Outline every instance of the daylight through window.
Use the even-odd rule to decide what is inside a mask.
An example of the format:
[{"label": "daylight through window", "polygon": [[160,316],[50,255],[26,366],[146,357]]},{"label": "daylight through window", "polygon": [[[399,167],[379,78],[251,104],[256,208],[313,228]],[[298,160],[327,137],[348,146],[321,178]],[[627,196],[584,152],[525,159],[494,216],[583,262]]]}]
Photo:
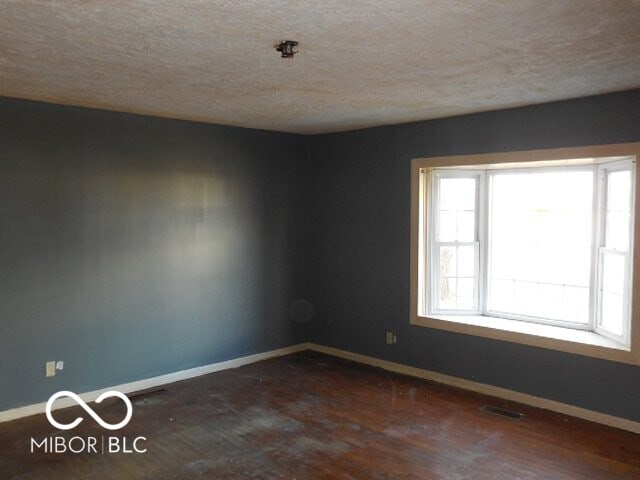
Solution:
[{"label": "daylight through window", "polygon": [[623,344],[630,343],[630,315],[634,166],[630,158],[608,162],[555,166],[499,168],[492,166],[480,169],[458,168],[421,170],[424,192],[422,209],[428,222],[423,226],[423,261],[432,266],[424,271],[424,314],[465,315],[481,315],[593,331]]}]

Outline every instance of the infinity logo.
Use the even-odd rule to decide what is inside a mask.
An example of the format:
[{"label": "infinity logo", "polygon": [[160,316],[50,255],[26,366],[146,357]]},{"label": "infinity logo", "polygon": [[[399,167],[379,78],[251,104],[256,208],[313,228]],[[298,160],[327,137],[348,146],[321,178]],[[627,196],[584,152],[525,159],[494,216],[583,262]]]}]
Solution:
[{"label": "infinity logo", "polygon": [[109,430],[117,430],[127,425],[131,418],[132,414],[132,405],[129,399],[123,393],[116,391],[108,391],[100,395],[95,401],[95,403],[101,403],[104,399],[112,397],[117,397],[124,401],[127,408],[127,412],[124,419],[120,422],[116,424],[107,423],[76,394],[70,391],[61,391],[52,395],[47,402],[45,412],[50,424],[61,430],[69,430],[74,428],[83,421],[83,417],[78,417],[72,422],[66,425],[58,422],[52,416],[51,411],[53,404],[58,398],[65,397],[70,397],[79,405],[102,427]]}]

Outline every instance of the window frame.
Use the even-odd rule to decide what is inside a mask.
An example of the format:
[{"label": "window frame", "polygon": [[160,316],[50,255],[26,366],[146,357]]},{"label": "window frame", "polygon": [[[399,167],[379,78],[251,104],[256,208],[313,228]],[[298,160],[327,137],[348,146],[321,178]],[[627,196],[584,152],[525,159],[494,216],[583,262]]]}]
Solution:
[{"label": "window frame", "polygon": [[[623,315],[627,318],[627,326],[620,336],[601,326],[601,317],[595,317],[593,328],[596,333],[620,343],[629,344],[631,340],[632,318],[633,307],[631,303],[632,296],[634,263],[630,256],[634,255],[635,247],[634,222],[636,194],[637,172],[633,163],[629,169],[627,160],[599,166],[596,182],[601,182],[598,210],[598,225],[599,235],[596,241],[597,245],[594,261],[597,265],[597,269],[601,274],[603,270],[602,263],[604,259],[603,252],[615,255],[622,255],[625,259],[625,278],[623,295],[626,300],[623,305],[624,311]],[[630,214],[629,225],[629,241],[627,250],[623,251],[606,245],[606,221],[608,201],[608,190],[607,177],[610,173],[631,170],[631,190],[629,210]],[[603,275],[599,275],[595,291],[596,296],[593,308],[600,311],[602,307],[602,300],[601,295]]]},{"label": "window frame", "polygon": [[[631,158],[635,162],[640,156],[640,143],[621,144],[487,154],[412,159],[411,228],[411,290],[410,321],[412,325],[432,328],[531,345],[633,364],[640,364],[640,288],[627,290],[630,310],[630,331],[626,337],[616,337],[592,324],[584,326],[591,331],[578,330],[582,324],[573,324],[570,329],[565,325],[541,325],[536,321],[529,326],[515,325],[509,322],[526,323],[521,320],[509,320],[508,315],[494,325],[486,320],[497,318],[483,315],[481,310],[470,312],[444,312],[428,313],[428,297],[434,293],[429,270],[436,260],[425,249],[425,232],[431,242],[435,235],[434,229],[426,229],[437,217],[434,204],[430,200],[430,190],[436,183],[439,172],[454,168],[457,175],[468,177],[480,174],[477,185],[476,219],[488,214],[486,205],[480,203],[488,200],[488,194],[480,193],[487,191],[490,178],[496,172],[489,172],[483,177],[484,170],[536,167],[542,170],[561,165],[574,168],[584,167],[594,169],[594,183],[600,181],[600,170],[614,171],[615,167],[606,167],[603,163]],[[635,243],[640,226],[639,208],[632,208],[630,218],[630,259],[627,285],[640,285],[640,250]],[[477,289],[476,306],[481,308],[483,301],[478,295],[486,297],[487,271],[479,272],[477,264],[488,259],[487,242],[481,242],[476,260]],[[485,237],[481,230],[488,224],[483,217],[476,225],[476,241]],[[639,180],[632,183],[631,206],[636,202]],[[600,257],[601,243],[596,243],[596,258],[592,262],[592,276]],[[591,300],[589,309],[600,308],[600,304]],[[601,231],[594,221],[594,230]],[[599,283],[592,289],[599,292]],[[596,222],[603,222],[604,218],[596,218]],[[596,207],[596,213],[604,210]]]},{"label": "window frame", "polygon": [[[483,235],[483,210],[480,205],[484,192],[484,171],[480,170],[434,170],[431,180],[431,186],[434,196],[439,195],[439,185],[438,180],[444,178],[474,178],[476,182],[474,232],[474,240],[466,242],[453,241],[449,243],[438,239],[439,212],[434,202],[430,202],[431,214],[435,228],[429,230],[429,241],[432,245],[467,246],[473,246],[476,252],[474,270],[474,304],[475,308],[473,311],[457,309],[429,309],[441,314],[467,315],[480,314],[483,303],[482,297],[483,287],[483,277],[481,267],[481,253],[482,246],[480,239]],[[433,276],[431,275],[429,299],[439,298],[440,284],[433,281]],[[431,248],[430,263],[434,265],[439,265],[439,248]]]},{"label": "window frame", "polygon": [[[492,253],[490,249],[490,220],[487,224],[486,248],[486,265],[485,274],[486,282],[484,315],[491,317],[496,317],[574,329],[592,331],[595,325],[593,312],[594,300],[591,295],[596,290],[595,286],[596,270],[594,266],[594,257],[596,257],[596,251],[594,247],[590,260],[590,285],[590,293],[588,321],[579,323],[504,312],[497,310],[491,310],[489,306],[490,286],[489,278],[490,274],[490,260]],[[598,177],[598,165],[592,164],[531,167],[524,166],[517,168],[501,168],[491,172],[487,177],[487,215],[491,216],[492,210],[490,195],[491,189],[489,184],[497,175],[509,174],[517,170],[521,170],[533,173],[545,173],[561,171],[565,172],[572,171],[592,171],[594,192],[592,196],[593,201],[592,208],[593,221],[592,241],[597,243],[598,233],[598,215],[599,209],[597,205],[599,197],[596,185]]]}]

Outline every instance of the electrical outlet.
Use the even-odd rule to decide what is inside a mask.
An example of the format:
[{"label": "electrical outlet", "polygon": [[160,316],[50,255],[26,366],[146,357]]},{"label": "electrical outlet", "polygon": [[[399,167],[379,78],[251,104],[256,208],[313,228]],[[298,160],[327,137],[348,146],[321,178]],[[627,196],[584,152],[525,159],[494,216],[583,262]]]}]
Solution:
[{"label": "electrical outlet", "polygon": [[56,362],[54,361],[47,361],[45,365],[45,375],[46,377],[50,377],[55,376],[56,372]]},{"label": "electrical outlet", "polygon": [[386,334],[386,344],[390,345],[398,343],[397,342],[397,337],[393,332],[389,331],[387,331]]}]

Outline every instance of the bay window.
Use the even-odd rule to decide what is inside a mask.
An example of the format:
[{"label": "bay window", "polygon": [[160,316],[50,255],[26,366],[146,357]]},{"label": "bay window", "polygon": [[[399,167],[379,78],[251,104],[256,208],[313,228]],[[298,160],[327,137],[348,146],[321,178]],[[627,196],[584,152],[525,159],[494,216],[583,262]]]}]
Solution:
[{"label": "bay window", "polygon": [[[635,154],[623,154],[566,158],[580,149],[503,154],[414,160],[414,186],[412,218],[412,324],[427,326],[534,344],[540,343],[522,335],[552,339],[542,345],[561,349],[562,343],[582,343],[596,347],[596,356],[610,357],[601,348],[631,352],[633,323],[632,294],[634,251]],[[510,332],[508,336],[491,334],[496,330]]]}]

